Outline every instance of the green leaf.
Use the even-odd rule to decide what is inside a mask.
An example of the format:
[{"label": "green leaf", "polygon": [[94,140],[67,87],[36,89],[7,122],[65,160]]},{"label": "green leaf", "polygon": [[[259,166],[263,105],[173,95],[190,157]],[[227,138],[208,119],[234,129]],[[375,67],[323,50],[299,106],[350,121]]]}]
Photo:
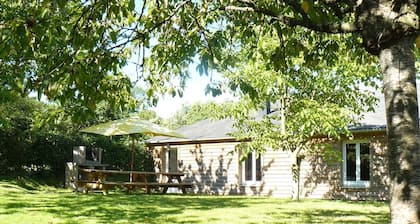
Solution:
[{"label": "green leaf", "polygon": [[128,8],[131,12],[132,11],[135,9],[135,0],[129,0]]},{"label": "green leaf", "polygon": [[222,94],[222,90],[216,86],[209,84],[207,86],[206,84],[205,92],[206,96],[207,94],[211,94],[214,97],[218,96]]},{"label": "green leaf", "polygon": [[118,38],[118,31],[111,31],[110,34],[111,39],[113,43],[116,43]]}]

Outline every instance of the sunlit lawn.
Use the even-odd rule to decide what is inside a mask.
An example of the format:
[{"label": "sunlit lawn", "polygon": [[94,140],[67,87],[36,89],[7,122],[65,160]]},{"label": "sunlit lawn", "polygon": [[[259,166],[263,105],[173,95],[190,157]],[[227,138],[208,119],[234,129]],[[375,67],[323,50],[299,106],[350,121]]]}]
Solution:
[{"label": "sunlit lawn", "polygon": [[122,192],[111,192],[106,196],[99,193],[79,194],[70,191],[21,183],[17,186],[15,181],[0,181],[0,223],[108,223],[225,223],[389,223],[388,203],[379,202],[352,202],[321,200],[305,200],[297,202],[284,199],[253,197],[178,195],[165,195],[155,194],[149,195],[141,193],[133,194],[126,194]]}]

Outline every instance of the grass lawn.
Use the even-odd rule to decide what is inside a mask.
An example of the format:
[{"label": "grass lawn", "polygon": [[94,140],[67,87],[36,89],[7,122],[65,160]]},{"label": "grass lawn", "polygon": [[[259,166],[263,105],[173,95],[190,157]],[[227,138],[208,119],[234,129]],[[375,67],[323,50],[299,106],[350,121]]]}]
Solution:
[{"label": "grass lawn", "polygon": [[390,223],[388,203],[378,202],[354,202],[319,200],[303,200],[298,202],[285,199],[280,199],[260,197],[177,195],[170,194],[166,195],[155,194],[149,195],[141,193],[128,195],[124,193],[111,191],[109,195],[105,196],[99,193],[76,193],[66,190],[43,186],[27,180],[11,181],[0,180],[0,223],[50,224],[61,223],[154,223],[158,224],[167,223],[313,223]]}]

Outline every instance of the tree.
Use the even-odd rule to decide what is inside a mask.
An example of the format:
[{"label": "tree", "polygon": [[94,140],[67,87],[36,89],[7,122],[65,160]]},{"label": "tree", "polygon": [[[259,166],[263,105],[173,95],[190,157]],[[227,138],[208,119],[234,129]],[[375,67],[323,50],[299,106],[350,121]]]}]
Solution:
[{"label": "tree", "polygon": [[[342,0],[262,1],[258,0],[174,1],[145,1],[137,2],[133,0],[117,1],[55,1],[51,0],[22,2],[9,0],[1,3],[0,55],[3,87],[24,94],[31,90],[38,90],[64,103],[69,99],[78,103],[80,108],[94,109],[94,103],[103,99],[109,99],[121,107],[127,103],[125,91],[121,92],[116,90],[130,88],[129,82],[119,74],[119,68],[128,61],[125,49],[131,46],[137,46],[143,60],[139,60],[139,78],[146,82],[148,96],[153,96],[155,92],[168,91],[176,93],[188,75],[187,66],[197,54],[202,64],[197,68],[204,73],[209,73],[209,68],[220,70],[234,69],[238,61],[235,55],[246,43],[256,43],[260,36],[271,32],[280,26],[283,33],[304,32],[322,35],[349,34],[344,36],[344,41],[354,45],[355,50],[363,48],[370,54],[379,58],[384,82],[384,91],[386,100],[391,184],[391,214],[393,223],[420,223],[420,163],[416,162],[420,155],[418,105],[416,96],[414,42],[419,33],[420,2],[415,0]],[[318,55],[305,53],[305,60],[314,61]],[[273,61],[281,62],[281,55],[273,55]],[[174,84],[174,80],[180,81],[180,85]],[[325,48],[334,55],[333,49]]]},{"label": "tree", "polygon": [[44,95],[50,102],[54,102],[67,109],[63,110],[78,120],[86,118],[95,111],[97,103],[105,100],[117,110],[126,110],[134,107],[135,103],[130,91],[132,85],[129,79],[121,73],[121,67],[125,65],[130,51],[120,43],[119,38],[127,35],[127,17],[133,8],[128,6],[128,1],[102,2],[79,1],[75,2],[55,1],[19,1],[7,0],[0,3],[0,78],[1,86],[0,91],[7,91],[14,92],[22,96],[34,93],[40,98]]},{"label": "tree", "polygon": [[29,154],[30,150],[31,134],[30,129],[33,122],[33,117],[34,111],[40,109],[40,103],[33,100],[23,99],[16,96],[8,96],[12,98],[6,103],[0,102],[0,166],[3,172],[7,173],[7,171],[12,170],[19,172],[23,163],[25,165],[30,158]]},{"label": "tree", "polygon": [[[293,162],[291,166],[296,184],[293,197],[299,200],[299,178],[300,162],[303,157],[314,154],[321,155],[326,161],[331,160],[332,155],[334,159],[341,158],[331,148],[319,147],[323,143],[339,139],[343,135],[348,136],[352,134],[348,129],[349,124],[355,124],[363,112],[369,111],[376,100],[373,93],[376,89],[376,84],[379,72],[372,57],[366,55],[365,66],[360,66],[360,60],[350,60],[350,55],[364,52],[352,51],[351,47],[341,43],[334,42],[341,37],[327,38],[312,35],[306,36],[300,33],[287,35],[278,32],[274,35],[266,35],[261,37],[256,46],[243,46],[240,53],[243,59],[236,70],[227,74],[229,85],[241,95],[239,103],[222,107],[224,116],[235,118],[238,131],[234,135],[239,139],[252,139],[252,141],[239,145],[244,155],[256,150],[261,154],[265,152],[266,148],[279,149],[289,152]],[[312,50],[326,60],[317,62],[315,66],[307,66],[311,61],[303,60],[300,53],[293,52],[292,47],[282,46],[279,50],[277,46],[284,38],[291,42],[298,38],[300,48],[311,49],[311,44],[305,40],[310,37],[325,47]],[[271,62],[269,58],[276,54],[288,55],[284,60],[282,65]],[[338,55],[325,55],[324,48],[334,47]],[[246,58],[251,54],[252,61]],[[298,44],[292,44],[294,48]]]},{"label": "tree", "polygon": [[181,109],[177,111],[173,117],[169,118],[166,122],[168,127],[174,128],[178,128],[185,125],[189,125],[201,120],[210,119],[216,119],[220,117],[216,115],[223,110],[223,108],[231,104],[229,103],[225,103],[217,104],[213,102],[203,103],[198,102],[189,106],[183,105]]}]

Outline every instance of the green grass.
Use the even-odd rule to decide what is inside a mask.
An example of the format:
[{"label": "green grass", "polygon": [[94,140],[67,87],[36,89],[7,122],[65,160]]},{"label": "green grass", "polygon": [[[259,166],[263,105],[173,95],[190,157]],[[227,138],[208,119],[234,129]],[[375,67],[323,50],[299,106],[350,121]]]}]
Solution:
[{"label": "green grass", "polygon": [[88,223],[154,223],[158,224],[165,223],[389,223],[389,211],[387,203],[379,202],[354,202],[319,200],[303,200],[298,202],[289,200],[260,197],[205,196],[189,195],[129,194],[111,191],[109,195],[105,196],[99,193],[83,194],[45,186],[32,181],[22,179],[18,181],[10,180],[0,182],[0,223],[23,223],[27,224],[34,223]]}]

